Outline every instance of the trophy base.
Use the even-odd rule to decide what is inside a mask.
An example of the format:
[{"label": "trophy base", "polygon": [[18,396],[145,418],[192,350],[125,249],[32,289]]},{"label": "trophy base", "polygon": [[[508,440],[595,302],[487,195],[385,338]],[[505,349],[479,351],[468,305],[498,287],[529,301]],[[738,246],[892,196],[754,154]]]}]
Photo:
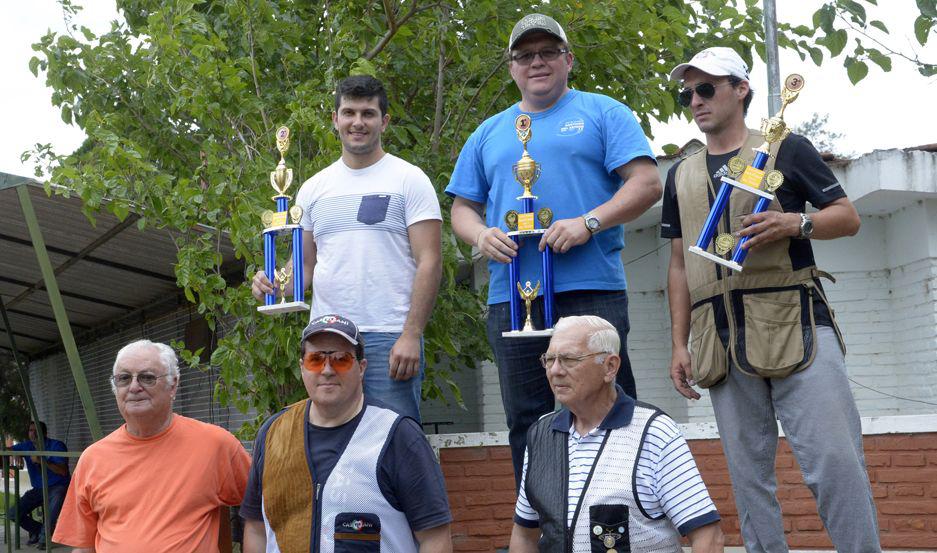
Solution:
[{"label": "trophy base", "polygon": [[301,301],[292,301],[294,302],[278,303],[271,305],[266,305],[257,307],[257,311],[263,314],[268,315],[301,311],[310,311],[310,305]]},{"label": "trophy base", "polygon": [[692,246],[688,248],[690,252],[705,258],[713,262],[738,272],[742,271],[741,265],[730,260],[727,260],[701,249],[696,246]]},{"label": "trophy base", "polygon": [[526,338],[545,337],[549,337],[553,335],[554,329],[550,329],[526,331],[522,330],[502,332],[502,337],[509,338]]},{"label": "trophy base", "polygon": [[546,232],[546,229],[540,229],[524,230],[512,231],[505,233],[510,237],[517,236],[524,237],[522,236],[540,235]]},{"label": "trophy base", "polygon": [[774,200],[774,195],[765,191],[754,188],[727,177],[723,177],[722,181],[738,189],[757,195],[770,201]]}]

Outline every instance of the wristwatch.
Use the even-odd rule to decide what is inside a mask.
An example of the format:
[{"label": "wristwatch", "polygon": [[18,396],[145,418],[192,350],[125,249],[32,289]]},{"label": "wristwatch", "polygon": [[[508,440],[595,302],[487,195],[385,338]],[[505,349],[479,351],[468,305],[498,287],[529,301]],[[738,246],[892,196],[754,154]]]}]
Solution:
[{"label": "wristwatch", "polygon": [[803,213],[801,213],[800,216],[801,217],[800,232],[798,238],[801,239],[809,239],[812,235],[814,229],[813,222],[810,217]]},{"label": "wristwatch", "polygon": [[599,220],[595,215],[594,212],[590,211],[582,216],[586,227],[592,235],[593,234],[601,230],[601,224]]}]

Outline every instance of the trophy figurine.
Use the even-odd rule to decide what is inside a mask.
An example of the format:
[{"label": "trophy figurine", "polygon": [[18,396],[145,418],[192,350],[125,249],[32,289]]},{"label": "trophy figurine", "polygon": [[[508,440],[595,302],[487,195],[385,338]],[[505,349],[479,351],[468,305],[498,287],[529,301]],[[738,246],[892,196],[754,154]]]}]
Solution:
[{"label": "trophy figurine", "polygon": [[[276,204],[276,212],[269,210],[264,211],[261,217],[264,227],[263,233],[264,251],[264,270],[268,278],[272,278],[282,297],[281,302],[276,304],[276,294],[265,294],[264,305],[257,308],[259,312],[266,314],[284,313],[298,311],[308,311],[311,307],[304,301],[303,276],[303,237],[300,222],[303,212],[300,206],[287,207],[291,197],[285,194],[293,180],[293,170],[286,167],[285,157],[290,145],[290,130],[284,126],[276,130],[277,148],[280,154],[280,159],[274,171],[270,172],[270,183],[277,195],[271,198]],[[277,267],[276,252],[276,238],[281,235],[291,235],[292,251],[292,266]],[[285,285],[292,279],[293,288],[292,301],[287,303]]]},{"label": "trophy figurine", "polygon": [[[532,138],[531,119],[528,114],[520,114],[515,121],[517,136],[523,147],[522,157],[513,165],[513,176],[523,188],[523,194],[516,198],[522,202],[522,211],[509,210],[505,215],[504,220],[509,230],[507,234],[520,247],[523,237],[541,236],[553,221],[553,211],[544,206],[534,213],[534,200],[539,199],[532,194],[532,188],[540,176],[541,166],[528,154],[527,145]],[[512,258],[509,268],[509,286],[511,330],[501,334],[505,337],[532,337],[552,335],[554,305],[552,249],[548,246],[541,254],[541,266],[543,275],[544,329],[538,330],[534,327],[531,317],[531,303],[537,296],[540,289],[540,280],[533,289],[530,280],[526,281],[526,287],[521,286],[521,277],[520,256]],[[526,303],[526,320],[521,324],[520,300]]]},{"label": "trophy figurine", "polygon": [[[695,245],[688,248],[689,251],[735,271],[742,271],[742,265],[749,251],[742,247],[750,237],[743,237],[739,240],[730,232],[716,235],[718,225],[728,204],[729,197],[733,188],[759,196],[752,213],[757,214],[765,211],[774,199],[774,192],[783,184],[784,178],[780,171],[772,170],[766,173],[764,169],[768,162],[770,145],[787,137],[790,132],[783,118],[785,108],[797,98],[804,85],[804,78],[797,74],[790,74],[785,81],[784,88],[781,93],[782,107],[776,116],[763,120],[761,129],[766,141],[754,150],[754,159],[749,166],[740,156],[736,156],[728,161],[729,176],[723,177],[721,186]],[[715,254],[707,251],[712,242]],[[732,253],[731,260],[724,257]]]}]

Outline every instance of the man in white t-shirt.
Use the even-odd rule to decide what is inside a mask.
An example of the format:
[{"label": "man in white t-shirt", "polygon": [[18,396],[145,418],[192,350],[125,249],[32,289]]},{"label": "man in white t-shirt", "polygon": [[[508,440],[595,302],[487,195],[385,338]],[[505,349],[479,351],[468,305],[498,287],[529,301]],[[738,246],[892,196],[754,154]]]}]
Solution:
[{"label": "man in white t-shirt", "polygon": [[[441,274],[441,213],[436,193],[428,177],[419,168],[382,150],[381,136],[389,122],[387,94],[381,82],[371,76],[361,75],[346,78],[337,85],[332,121],[342,143],[342,157],[306,181],[297,193],[296,204],[303,208],[304,250],[304,286],[312,285],[313,300],[310,321],[329,313],[341,312],[357,322],[363,337],[369,366],[364,378],[364,393],[419,421],[420,392],[424,368],[423,333],[438,292]],[[259,300],[275,288],[262,270],[253,277],[252,292]]]}]

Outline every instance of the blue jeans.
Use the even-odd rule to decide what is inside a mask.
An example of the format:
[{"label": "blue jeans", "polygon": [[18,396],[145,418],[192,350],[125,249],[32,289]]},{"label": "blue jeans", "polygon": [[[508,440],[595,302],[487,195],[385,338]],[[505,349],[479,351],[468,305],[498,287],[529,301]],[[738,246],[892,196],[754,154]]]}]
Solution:
[{"label": "blue jeans", "polygon": [[425,358],[421,339],[420,365],[418,374],[405,381],[392,380],[389,375],[389,358],[391,349],[401,334],[393,332],[361,332],[365,345],[365,358],[368,363],[364,378],[364,393],[367,397],[379,400],[398,413],[414,418],[417,422],[421,422],[420,412],[421,386],[425,370]]},{"label": "blue jeans", "polygon": [[[43,496],[41,487],[29,489],[20,499],[15,506],[19,513],[20,526],[31,535],[39,534],[43,529],[43,524],[37,522],[30,516],[32,512],[43,506]],[[62,508],[68,487],[67,485],[50,486],[48,490],[49,512],[46,517],[49,529],[48,533],[50,538],[54,531],[59,514]],[[7,514],[8,519],[13,521],[15,516],[14,507],[11,507]]]},{"label": "blue jeans", "polygon": [[[548,349],[549,338],[503,338],[500,333],[510,330],[510,308],[508,302],[490,305],[487,323],[488,337],[498,367],[502,400],[506,415],[516,486],[520,483],[528,428],[543,415],[554,410],[555,399],[539,360],[540,355]],[[617,328],[621,342],[620,354],[622,362],[617,377],[617,382],[629,396],[636,398],[635,382],[627,352],[627,335],[630,328],[627,310],[628,304],[627,291],[600,291],[590,290],[559,293],[555,295],[554,311],[556,318],[575,315],[594,315],[604,318]],[[538,322],[543,321],[543,300],[541,295],[532,304],[532,320]]]}]

